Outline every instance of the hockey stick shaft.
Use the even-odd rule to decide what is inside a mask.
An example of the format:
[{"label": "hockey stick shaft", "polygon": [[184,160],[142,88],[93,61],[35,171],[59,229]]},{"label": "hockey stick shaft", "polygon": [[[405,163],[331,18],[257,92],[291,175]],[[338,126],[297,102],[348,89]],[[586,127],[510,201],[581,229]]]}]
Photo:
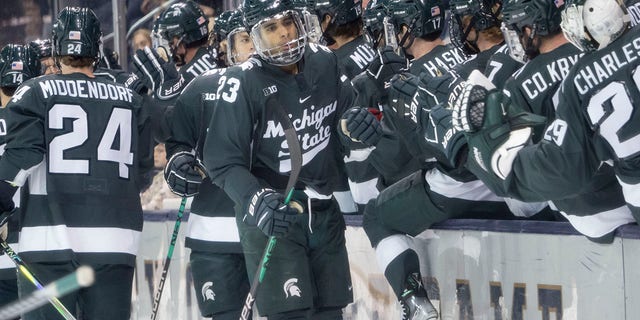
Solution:
[{"label": "hockey stick shaft", "polygon": [[[297,133],[291,121],[285,111],[281,106],[276,105],[274,108],[284,129],[285,136],[289,149],[291,165],[291,170],[285,191],[286,197],[284,203],[288,204],[291,200],[296,182],[300,173],[303,161],[301,148],[297,137]],[[278,239],[274,236],[270,236],[251,284],[250,290],[245,301],[239,320],[247,320],[249,319],[258,288],[265,276],[270,259]],[[273,99],[267,102],[273,102]]]},{"label": "hockey stick shaft", "polygon": [[151,319],[155,320],[157,316],[161,297],[171,261],[175,245],[178,235],[181,223],[182,218],[185,208],[187,200],[187,197],[183,197],[180,205],[171,240],[168,252],[164,262],[163,268],[158,288],[154,296],[153,306],[152,310]]},{"label": "hockey stick shaft", "polygon": [[[27,265],[20,257],[8,244],[5,240],[1,240],[0,245],[3,251],[15,264],[20,273],[32,283],[39,289],[43,289],[44,287],[39,279],[32,273]],[[67,309],[57,297],[52,297],[49,301],[53,306],[60,314],[64,319],[69,320],[76,320],[75,316]]]},{"label": "hockey stick shaft", "polygon": [[13,318],[42,306],[53,299],[64,296],[69,293],[91,285],[94,281],[94,272],[92,268],[87,266],[81,266],[76,271],[33,292],[26,297],[10,304],[0,309],[0,320]]}]

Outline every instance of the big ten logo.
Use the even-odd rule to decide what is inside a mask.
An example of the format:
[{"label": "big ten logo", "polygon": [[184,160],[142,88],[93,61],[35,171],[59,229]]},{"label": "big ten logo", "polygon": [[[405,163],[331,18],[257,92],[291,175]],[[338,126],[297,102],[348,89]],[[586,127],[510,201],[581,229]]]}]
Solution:
[{"label": "big ten logo", "polygon": [[268,96],[277,92],[278,90],[276,85],[272,85],[264,88],[263,89],[264,96]]},{"label": "big ten logo", "polygon": [[[489,282],[489,283],[489,298],[490,308],[493,309],[493,319],[498,320],[524,320],[524,311],[527,307],[526,292],[528,286],[524,283],[513,283],[513,295],[511,298],[511,306],[506,305],[508,300],[503,294],[503,286],[501,282]],[[559,285],[537,284],[538,309],[541,313],[541,317],[536,319],[552,319],[552,314],[555,314],[555,319],[558,320],[562,319],[562,287]],[[475,319],[474,314],[473,300],[471,294],[471,282],[466,279],[456,279],[456,303],[459,309],[458,320],[471,320]],[[437,278],[432,277],[425,277],[423,281],[429,297],[434,302],[441,300],[440,295],[440,289]],[[502,312],[504,310],[511,310],[510,317]],[[442,306],[439,310],[446,310]]]}]

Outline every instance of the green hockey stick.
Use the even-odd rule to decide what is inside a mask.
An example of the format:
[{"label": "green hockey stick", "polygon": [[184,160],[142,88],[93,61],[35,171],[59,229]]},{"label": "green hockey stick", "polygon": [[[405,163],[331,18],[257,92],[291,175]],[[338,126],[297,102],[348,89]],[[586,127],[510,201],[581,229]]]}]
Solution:
[{"label": "green hockey stick", "polygon": [[[273,99],[269,99],[267,107],[272,106],[278,116],[279,120],[283,127],[285,136],[289,149],[291,165],[291,170],[285,191],[286,197],[284,203],[288,204],[291,200],[296,182],[300,173],[303,161],[301,148],[298,140],[296,131],[285,110],[278,105],[274,106]],[[248,294],[246,299],[240,316],[240,320],[248,320],[251,312],[258,288],[265,276],[270,258],[277,242],[277,237],[270,236],[255,274]]]}]

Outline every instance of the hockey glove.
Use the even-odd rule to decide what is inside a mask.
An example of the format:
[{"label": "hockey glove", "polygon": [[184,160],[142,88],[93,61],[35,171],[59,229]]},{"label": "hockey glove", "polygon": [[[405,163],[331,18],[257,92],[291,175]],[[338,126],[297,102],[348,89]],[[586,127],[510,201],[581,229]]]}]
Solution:
[{"label": "hockey glove", "polygon": [[179,77],[177,70],[174,64],[161,58],[156,51],[152,50],[148,47],[143,48],[145,49],[138,49],[134,55],[133,60],[135,68],[134,74],[142,81],[143,85],[150,89],[160,97],[163,84],[176,81]]},{"label": "hockey glove", "polygon": [[357,107],[352,107],[344,113],[340,121],[341,133],[353,141],[361,143],[368,147],[375,146],[380,140],[383,134],[382,126],[377,116],[365,108]]},{"label": "hockey glove", "polygon": [[448,165],[455,169],[461,164],[460,157],[465,149],[467,142],[464,132],[455,129],[452,125],[451,116],[452,112],[441,104],[432,108],[423,126],[424,132],[424,140],[434,149],[443,154],[445,158],[449,161]]},{"label": "hockey glove", "polygon": [[513,163],[519,150],[529,143],[532,133],[532,127],[545,124],[546,118],[541,116],[525,112],[518,106],[511,104],[510,99],[502,93],[496,90],[488,79],[475,70],[470,76],[468,81],[453,107],[453,124],[456,129],[467,132],[469,148],[469,168],[472,172],[479,167],[484,171],[492,174],[503,180],[510,174]]},{"label": "hockey glove", "polygon": [[243,219],[247,225],[256,226],[266,235],[280,237],[288,234],[290,226],[295,222],[298,213],[301,213],[301,206],[288,205],[284,203],[285,197],[281,194],[272,189],[264,188],[258,191],[251,197],[246,214]]},{"label": "hockey glove", "polygon": [[0,181],[0,237],[4,240],[6,240],[8,233],[8,221],[11,216],[15,210],[15,206],[13,201],[13,197],[15,194],[18,188],[9,183],[5,181]]},{"label": "hockey glove", "polygon": [[366,71],[370,78],[376,85],[376,86],[381,93],[381,103],[385,104],[388,96],[386,93],[390,85],[391,78],[395,75],[403,72],[408,69],[408,60],[396,54],[389,45],[378,52],[378,58],[370,63]]},{"label": "hockey glove", "polygon": [[171,157],[166,166],[164,172],[165,179],[170,189],[173,193],[182,197],[188,197],[196,195],[198,193],[199,187],[206,175],[206,169],[200,160],[196,158],[194,154],[184,151],[175,154]]},{"label": "hockey glove", "polygon": [[130,75],[125,82],[124,85],[128,88],[139,94],[143,95],[148,93],[148,89],[145,84],[139,77],[136,73],[131,73]]},{"label": "hockey glove", "polygon": [[420,84],[419,78],[409,73],[404,73],[393,76],[391,80],[391,86],[389,90],[389,108],[395,118],[403,123],[398,123],[398,126],[404,128],[408,131],[414,131],[420,123],[420,118],[424,101],[421,99],[419,83]]}]

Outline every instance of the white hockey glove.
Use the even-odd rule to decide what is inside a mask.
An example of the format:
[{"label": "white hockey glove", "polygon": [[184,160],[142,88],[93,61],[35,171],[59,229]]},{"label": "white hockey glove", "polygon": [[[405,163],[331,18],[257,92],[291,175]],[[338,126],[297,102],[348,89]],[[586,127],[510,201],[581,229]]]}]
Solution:
[{"label": "white hockey glove", "polygon": [[281,194],[272,189],[264,188],[256,192],[250,199],[248,204],[248,208],[243,220],[247,225],[256,226],[267,236],[275,236],[280,237],[288,234],[290,226],[295,222],[298,213],[302,213],[302,206],[293,200],[288,205],[284,203],[285,197]]},{"label": "white hockey glove", "polygon": [[[541,116],[525,112],[519,106],[512,104],[508,97],[496,89],[485,76],[474,70],[453,106],[452,122],[455,128],[466,132],[469,146],[469,159],[473,159],[479,168],[494,175],[503,180],[510,174],[515,159],[519,150],[529,143],[532,133],[532,127],[545,124],[546,118]],[[469,161],[472,172],[474,163]]]},{"label": "white hockey glove", "polygon": [[193,153],[183,151],[175,154],[171,157],[166,166],[164,172],[164,177],[170,189],[173,193],[182,197],[188,197],[196,195],[198,193],[200,185],[206,176],[206,169],[200,160],[196,158]]}]

